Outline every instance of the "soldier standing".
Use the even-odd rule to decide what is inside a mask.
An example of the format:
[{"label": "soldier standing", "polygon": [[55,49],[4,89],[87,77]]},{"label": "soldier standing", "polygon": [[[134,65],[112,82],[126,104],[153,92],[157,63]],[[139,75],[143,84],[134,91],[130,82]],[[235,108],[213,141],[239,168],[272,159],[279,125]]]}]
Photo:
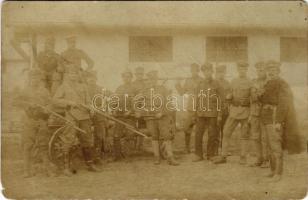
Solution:
[{"label": "soldier standing", "polygon": [[[95,113],[92,117],[92,120],[94,128],[94,146],[96,155],[94,161],[97,164],[101,164],[101,159],[102,153],[104,149],[104,145],[106,137],[107,131],[107,123],[106,119],[102,115]],[[87,82],[88,90],[91,101],[93,105],[94,103],[96,108],[99,108],[103,106],[103,99],[100,98],[94,99],[96,95],[101,95],[103,94],[103,90],[101,86],[97,85],[97,81],[96,72],[94,71],[89,71],[87,74]]]},{"label": "soldier standing", "polygon": [[259,98],[263,93],[264,89],[264,85],[265,85],[267,80],[265,68],[265,63],[263,62],[259,62],[255,64],[255,66],[257,74],[257,78],[252,81],[253,83],[251,98],[251,107],[250,122],[249,120],[250,126],[250,138],[252,142],[252,145],[256,154],[257,158],[256,162],[251,165],[254,166],[259,166],[264,167],[262,168],[268,167],[268,160],[267,147],[265,137],[265,133],[264,128],[261,124],[260,119],[260,114],[262,105]]},{"label": "soldier standing", "polygon": [[194,63],[190,65],[191,77],[186,79],[184,84],[183,87],[179,81],[175,86],[175,87],[177,91],[180,95],[187,95],[188,97],[187,110],[185,119],[184,124],[185,142],[186,152],[189,153],[191,152],[190,146],[191,134],[194,126],[196,122],[196,104],[197,94],[196,90],[197,86],[201,83],[202,79],[199,75],[200,67],[198,64]]},{"label": "soldier standing", "polygon": [[87,70],[91,70],[93,68],[94,64],[93,60],[82,50],[76,48],[76,38],[75,36],[71,36],[66,38],[67,42],[67,48],[61,55],[64,60],[65,63],[66,61],[66,64],[71,64],[76,67],[79,71],[83,71],[81,65],[82,60],[84,60],[87,64]]},{"label": "soldier standing", "polygon": [[[70,126],[64,131],[69,139],[76,134],[79,139],[82,149],[83,154],[87,167],[89,171],[100,171],[93,163],[94,159],[94,152],[93,135],[91,131],[91,125],[90,114],[89,110],[81,106],[81,104],[85,105],[90,106],[91,104],[90,98],[85,84],[78,82],[78,73],[75,68],[66,68],[65,80],[61,86],[57,90],[54,96],[54,100],[57,105],[62,107],[66,109],[65,115],[68,120],[74,122],[78,127],[87,133],[78,132]],[[65,167],[64,171],[65,175],[71,176],[71,173],[69,166],[68,153],[70,146],[68,146],[65,152]]]},{"label": "soldier standing", "polygon": [[37,58],[38,66],[44,73],[46,84],[46,88],[53,94],[62,82],[63,68],[61,58],[59,54],[55,52],[55,39],[52,37],[47,37],[45,41],[45,49],[41,52],[39,53]]},{"label": "soldier standing", "polygon": [[[112,109],[116,118],[130,125],[135,126],[136,121],[133,115],[133,108],[132,101],[135,95],[135,91],[132,82],[133,75],[131,71],[125,70],[122,75],[123,84],[118,87],[115,92],[114,97],[117,97],[118,101],[116,107]],[[114,156],[114,160],[117,160],[124,156],[124,154],[129,154],[130,148],[129,150],[131,139],[136,136],[125,129],[124,125],[117,123],[115,125],[113,136]],[[127,147],[126,149],[122,149],[123,147]]]},{"label": "soldier standing", "polygon": [[43,162],[43,167],[48,176],[50,173],[49,168],[50,162],[48,156],[48,142],[50,137],[47,126],[48,114],[40,107],[34,104],[39,104],[43,106],[46,106],[49,99],[50,95],[49,91],[45,88],[43,82],[44,78],[44,74],[38,69],[34,69],[29,72],[29,86],[22,92],[17,97],[14,101],[15,105],[22,108],[25,112],[23,119],[24,123],[24,130],[22,136],[22,143],[24,163],[24,178],[28,177],[33,176],[32,169],[33,156],[32,152],[39,152],[39,157]]},{"label": "soldier standing", "polygon": [[213,67],[211,63],[206,63],[200,67],[204,75],[204,80],[198,85],[197,89],[198,93],[197,106],[197,122],[196,126],[195,147],[195,157],[193,160],[193,162],[203,161],[203,138],[204,132],[207,127],[208,131],[207,156],[208,161],[218,154],[219,137],[218,130],[218,125],[221,121],[221,106],[223,94],[223,89],[219,82],[212,77],[213,73]]},{"label": "soldier standing", "polygon": [[[264,86],[264,91],[260,98],[262,104],[261,115],[261,123],[265,128],[265,132],[269,151],[270,159],[270,168],[271,170],[268,176],[269,177],[273,178],[272,181],[280,181],[283,169],[283,140],[284,141],[289,140],[293,140],[296,135],[290,135],[295,133],[294,130],[288,129],[289,123],[292,117],[290,114],[292,112],[291,103],[292,94],[288,84],[281,78],[279,77],[280,69],[280,63],[273,61],[268,61],[266,65],[267,70],[267,74],[268,80]],[[299,143],[292,144],[297,148],[300,147]],[[283,132],[284,129],[289,131]],[[291,126],[295,126],[292,123]],[[284,147],[288,147],[286,144]]]},{"label": "soldier standing", "polygon": [[223,102],[221,106],[222,118],[221,123],[219,127],[220,135],[220,148],[221,148],[223,137],[223,128],[225,124],[227,118],[229,114],[229,105],[226,99],[227,94],[229,94],[231,90],[230,82],[229,81],[225,79],[226,75],[226,65],[218,65],[216,68],[216,72],[215,77],[216,79],[223,88],[223,93],[222,102]]},{"label": "soldier standing", "polygon": [[[179,165],[179,163],[174,159],[172,147],[172,141],[174,137],[175,129],[173,117],[170,113],[166,108],[166,103],[168,91],[164,86],[157,84],[158,80],[158,71],[151,71],[147,73],[147,80],[146,85],[142,92],[142,98],[145,98],[145,102],[144,106],[140,107],[136,107],[136,118],[144,117],[148,131],[149,131],[152,137],[152,143],[155,160],[154,164],[160,164],[160,143],[164,146],[166,151],[168,164],[171,165]],[[138,101],[138,99],[135,100]]]},{"label": "soldier standing", "polygon": [[[138,95],[140,94],[144,87],[145,82],[144,79],[144,68],[142,67],[137,67],[135,70],[135,79],[132,83],[135,91],[135,94]],[[136,141],[136,150],[140,152],[143,148],[143,137],[141,136],[137,136]],[[146,123],[144,119],[143,118],[139,118],[138,120],[137,118],[137,128],[140,129],[145,129],[146,127]]]},{"label": "soldier standing", "polygon": [[239,76],[231,82],[231,94],[227,95],[226,100],[231,102],[229,113],[227,120],[223,129],[223,136],[222,149],[221,156],[217,157],[218,158],[213,161],[217,164],[226,162],[227,151],[232,134],[237,126],[240,124],[240,144],[241,148],[240,157],[240,164],[246,164],[247,147],[249,136],[249,131],[248,120],[250,117],[250,108],[251,94],[252,84],[251,80],[247,77],[248,63],[244,62],[238,62],[237,65],[238,74]]}]

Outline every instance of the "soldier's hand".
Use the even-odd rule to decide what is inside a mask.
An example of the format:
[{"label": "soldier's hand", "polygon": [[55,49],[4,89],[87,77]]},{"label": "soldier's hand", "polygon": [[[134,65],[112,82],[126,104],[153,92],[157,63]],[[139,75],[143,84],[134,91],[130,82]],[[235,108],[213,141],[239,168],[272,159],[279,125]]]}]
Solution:
[{"label": "soldier's hand", "polygon": [[156,116],[155,117],[158,119],[159,119],[164,115],[162,113],[158,113],[154,115]]}]

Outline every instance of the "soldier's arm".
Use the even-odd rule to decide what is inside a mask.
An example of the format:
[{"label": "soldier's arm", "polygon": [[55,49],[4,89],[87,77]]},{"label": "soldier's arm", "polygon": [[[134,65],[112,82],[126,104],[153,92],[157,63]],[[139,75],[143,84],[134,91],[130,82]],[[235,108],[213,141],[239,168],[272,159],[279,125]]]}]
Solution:
[{"label": "soldier's arm", "polygon": [[88,68],[87,67],[88,70],[93,68],[94,64],[94,62],[85,52],[81,50],[80,53],[82,59],[85,60],[86,64],[87,62]]}]

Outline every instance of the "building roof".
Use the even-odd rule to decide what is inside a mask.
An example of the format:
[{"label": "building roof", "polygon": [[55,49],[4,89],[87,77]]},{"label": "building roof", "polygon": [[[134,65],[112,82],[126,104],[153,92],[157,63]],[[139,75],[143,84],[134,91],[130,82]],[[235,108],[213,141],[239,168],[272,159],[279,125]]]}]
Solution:
[{"label": "building roof", "polygon": [[79,27],[90,28],[119,29],[141,28],[156,29],[168,29],[183,30],[187,29],[194,30],[246,30],[263,30],[267,29],[280,31],[287,30],[305,32],[307,27],[307,5],[300,1],[262,1],[258,2],[254,1],[232,1],[226,2],[219,1],[199,2],[156,2],[154,1],[148,2],[56,2],[48,1],[50,2],[3,2],[3,21],[5,25],[14,27],[47,28],[51,26],[57,28],[75,28]]}]

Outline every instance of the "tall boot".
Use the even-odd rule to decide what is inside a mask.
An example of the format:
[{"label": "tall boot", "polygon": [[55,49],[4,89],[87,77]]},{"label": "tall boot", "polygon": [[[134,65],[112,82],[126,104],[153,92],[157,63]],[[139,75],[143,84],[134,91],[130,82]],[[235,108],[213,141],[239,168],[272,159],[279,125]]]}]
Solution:
[{"label": "tall boot", "polygon": [[185,146],[186,150],[185,148],[186,152],[187,153],[189,154],[191,151],[190,147],[191,133],[189,132],[185,132]]},{"label": "tall boot", "polygon": [[159,141],[155,140],[152,140],[152,145],[154,156],[154,164],[156,165],[160,164],[160,154]]},{"label": "tall boot", "polygon": [[276,157],[275,160],[275,168],[274,175],[272,181],[276,182],[281,180],[281,178],[283,167],[283,161],[281,157]]},{"label": "tall boot", "polygon": [[266,176],[270,178],[274,176],[275,172],[276,164],[276,160],[274,156],[272,155],[269,156],[270,169],[270,173],[266,175]]},{"label": "tall boot", "polygon": [[166,141],[164,141],[166,149],[167,155],[167,161],[169,165],[171,165],[176,166],[180,164],[174,159],[174,157],[172,148],[172,144],[170,140]]},{"label": "tall boot", "polygon": [[256,156],[256,161],[251,165],[250,166],[254,167],[261,166],[263,162],[261,149],[261,145],[259,141],[257,140],[253,140],[251,141],[253,148],[254,152],[255,150]]},{"label": "tall boot", "polygon": [[96,172],[100,171],[94,164],[93,160],[94,156],[94,149],[90,147],[83,147],[83,153],[84,157],[88,170],[89,171]]},{"label": "tall boot", "polygon": [[245,165],[247,161],[247,152],[248,140],[244,139],[242,139],[241,141],[240,139],[241,147],[240,159],[239,163],[242,165]]},{"label": "tall boot", "polygon": [[64,152],[64,167],[63,174],[66,176],[72,176],[72,173],[70,169],[70,165],[69,154],[68,152]]}]

